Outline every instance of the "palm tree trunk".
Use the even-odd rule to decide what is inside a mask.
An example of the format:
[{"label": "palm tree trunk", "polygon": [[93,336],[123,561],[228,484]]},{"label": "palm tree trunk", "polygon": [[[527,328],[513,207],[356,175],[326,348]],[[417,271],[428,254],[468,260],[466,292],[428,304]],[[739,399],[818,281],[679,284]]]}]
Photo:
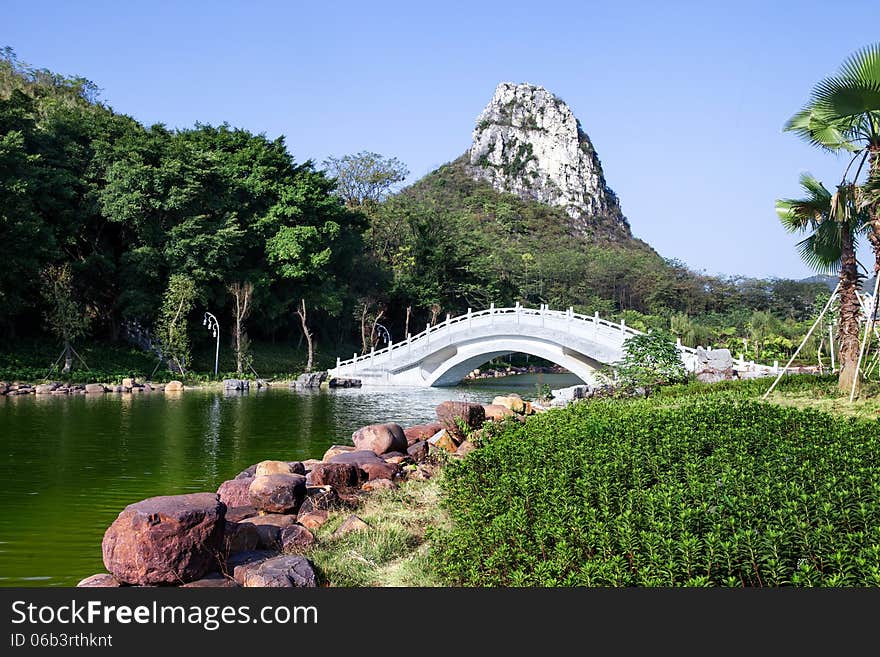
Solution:
[{"label": "palm tree trunk", "polygon": [[857,366],[859,350],[859,317],[861,310],[857,295],[858,284],[857,267],[852,234],[846,230],[841,230],[842,248],[840,278],[840,312],[838,332],[840,368],[838,386],[840,391],[849,394],[854,380],[857,376]]},{"label": "palm tree trunk", "polygon": [[[880,202],[874,202],[868,209],[869,216],[871,225],[871,229],[868,233],[868,237],[871,244],[875,259],[874,270],[876,276],[880,270]],[[880,145],[869,146],[869,167],[871,176],[880,179]]]}]

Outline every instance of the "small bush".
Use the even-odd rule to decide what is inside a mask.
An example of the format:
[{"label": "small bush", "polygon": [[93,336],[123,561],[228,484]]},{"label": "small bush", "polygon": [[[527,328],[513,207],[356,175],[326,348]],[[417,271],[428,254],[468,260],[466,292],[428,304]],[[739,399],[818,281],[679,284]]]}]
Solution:
[{"label": "small bush", "polygon": [[622,360],[615,365],[618,387],[626,392],[640,387],[650,392],[656,386],[685,382],[687,378],[685,367],[674,341],[667,335],[660,333],[648,333],[630,337],[624,342],[623,349],[624,355]]}]

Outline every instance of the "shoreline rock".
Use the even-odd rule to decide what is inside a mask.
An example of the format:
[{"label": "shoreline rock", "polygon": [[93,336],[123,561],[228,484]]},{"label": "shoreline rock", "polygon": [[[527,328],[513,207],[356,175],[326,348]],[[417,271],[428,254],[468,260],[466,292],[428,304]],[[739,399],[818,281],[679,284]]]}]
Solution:
[{"label": "shoreline rock", "polygon": [[[321,458],[304,461],[263,460],[220,484],[216,492],[154,497],[126,506],[106,532],[101,546],[107,571],[83,579],[78,586],[99,587],[175,585],[193,588],[214,587],[316,587],[319,578],[306,555],[318,541],[314,532],[327,522],[331,510],[356,509],[372,492],[396,490],[402,480],[424,481],[434,476],[440,464],[432,458],[432,449],[447,449],[451,458],[461,458],[476,447],[473,440],[485,424],[515,415],[508,409],[490,408],[466,402],[445,402],[437,407],[438,421],[405,428],[395,423],[371,424],[352,433],[352,445],[332,445]],[[351,513],[331,536],[371,529],[364,520]],[[40,393],[52,394],[57,388]]]}]

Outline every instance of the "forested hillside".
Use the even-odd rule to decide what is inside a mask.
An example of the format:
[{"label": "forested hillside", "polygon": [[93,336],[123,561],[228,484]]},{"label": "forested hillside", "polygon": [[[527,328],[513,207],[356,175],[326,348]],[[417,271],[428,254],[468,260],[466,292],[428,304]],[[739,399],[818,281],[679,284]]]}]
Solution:
[{"label": "forested hillside", "polygon": [[132,326],[146,327],[184,364],[191,363],[190,340],[209,340],[204,331],[192,331],[207,309],[222,319],[224,345],[238,344],[245,352],[249,340],[295,343],[307,332],[325,359],[352,345],[362,350],[379,341],[378,323],[387,326],[396,339],[447,314],[495,304],[544,304],[621,317],[636,327],[674,329],[687,341],[722,341],[748,332],[757,311],[781,333],[786,321],[793,332],[813,313],[817,296],[829,294],[824,284],[720,278],[694,273],[682,263],[666,260],[640,240],[605,241],[598,236],[572,234],[563,210],[503,193],[467,176],[461,157],[398,193],[355,202],[337,191],[337,180],[283,140],[224,125],[172,130],[162,125],[145,126],[102,103],[96,85],[83,78],[67,77],[25,65],[7,48],[0,63],[0,331],[8,352],[20,338],[46,337],[111,342],[123,340]]}]

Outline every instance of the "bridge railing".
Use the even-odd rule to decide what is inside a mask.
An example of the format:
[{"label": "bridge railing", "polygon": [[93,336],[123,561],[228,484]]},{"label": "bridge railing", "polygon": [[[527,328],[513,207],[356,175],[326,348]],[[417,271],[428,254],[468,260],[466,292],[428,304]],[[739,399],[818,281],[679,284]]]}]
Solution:
[{"label": "bridge railing", "polygon": [[[454,317],[448,315],[444,321],[432,326],[426,326],[425,330],[415,335],[411,335],[401,342],[390,344],[384,348],[359,355],[354,353],[353,358],[345,360],[337,359],[336,369],[367,362],[386,361],[394,356],[398,350],[405,349],[409,352],[414,346],[418,347],[442,339],[449,332],[465,323],[469,325],[485,317],[504,316],[526,317],[533,316],[558,320],[565,320],[569,331],[573,322],[589,324],[596,328],[604,328],[624,338],[644,333],[626,325],[625,321],[613,322],[601,318],[598,313],[587,315],[575,312],[571,307],[566,310],[550,310],[545,304],[538,308],[528,308],[518,304],[513,307],[505,307],[497,308],[493,305],[488,309],[474,312],[469,309],[467,313]],[[679,344],[677,348],[684,353],[695,354],[697,350]]]}]

